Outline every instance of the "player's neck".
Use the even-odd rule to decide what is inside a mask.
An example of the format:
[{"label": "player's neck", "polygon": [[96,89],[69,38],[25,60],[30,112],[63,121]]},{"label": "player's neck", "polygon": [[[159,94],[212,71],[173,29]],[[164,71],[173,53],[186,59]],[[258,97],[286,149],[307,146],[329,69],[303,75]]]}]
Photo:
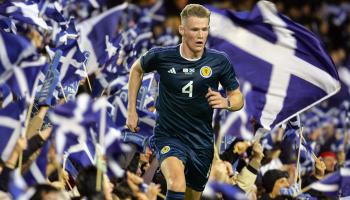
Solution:
[{"label": "player's neck", "polygon": [[190,50],[187,46],[182,43],[181,42],[179,50],[180,52],[181,57],[185,59],[190,61],[194,61],[198,60],[202,57],[204,50],[200,52],[194,52]]}]

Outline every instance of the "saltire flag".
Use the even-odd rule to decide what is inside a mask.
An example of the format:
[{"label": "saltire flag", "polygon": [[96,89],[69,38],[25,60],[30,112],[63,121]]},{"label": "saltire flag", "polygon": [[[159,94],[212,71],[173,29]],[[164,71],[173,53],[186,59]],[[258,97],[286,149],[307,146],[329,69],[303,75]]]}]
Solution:
[{"label": "saltire flag", "polygon": [[209,197],[216,199],[215,197],[217,193],[221,194],[224,200],[246,200],[248,199],[243,190],[242,190],[236,186],[235,185],[217,182],[216,182],[213,181],[208,183],[202,195],[211,198]]},{"label": "saltire flag", "polygon": [[209,7],[212,11],[210,23],[209,47],[226,52],[235,69],[238,78],[242,81],[248,81],[252,85],[253,99],[254,97],[253,105],[246,105],[253,108],[252,115],[265,129],[270,129],[337,93],[340,88],[339,78],[334,64],[317,36],[306,29],[278,12],[274,4],[267,1],[259,1],[251,12],[235,12],[228,10],[221,10],[213,7]]},{"label": "saltire flag", "polygon": [[[230,112],[225,109],[218,109],[214,110],[213,123],[220,126],[219,135],[230,135],[235,137],[239,137],[245,140],[251,140],[253,137],[253,128],[249,118],[250,114],[249,110],[252,110],[248,107],[253,104],[254,101],[251,90],[251,86],[249,82],[243,82],[241,85],[242,92],[245,94],[245,107],[238,111],[234,112]],[[221,86],[219,89],[220,92],[224,92]]]},{"label": "saltire flag", "polygon": [[69,147],[65,153],[66,154],[67,154],[68,159],[74,163],[79,165],[81,167],[85,167],[96,164],[95,159],[95,147],[91,139],[88,139],[85,141],[78,140],[78,143]]},{"label": "saltire flag", "polygon": [[8,85],[5,82],[4,84],[0,84],[0,97],[2,104],[1,102],[1,106],[0,108],[3,108],[10,104],[13,100],[14,99],[13,96],[12,92]]},{"label": "saltire flag", "polygon": [[105,42],[106,34],[110,38],[114,38],[118,32],[118,27],[122,24],[122,20],[125,13],[124,12],[128,5],[127,3],[124,3],[111,9],[106,11],[99,15],[90,19],[84,21],[77,25],[81,35],[79,39],[79,44],[81,44],[82,50],[90,52],[90,56],[86,66],[89,74],[95,71],[99,65],[98,60],[105,52]]},{"label": "saltire flag", "polygon": [[15,34],[17,33],[17,30],[16,26],[11,18],[2,16],[0,16],[0,29],[4,30],[6,32],[11,32]]},{"label": "saltire flag", "polygon": [[60,25],[58,26],[54,26],[51,38],[55,47],[59,47],[62,45],[66,45],[70,46],[76,43],[79,36],[79,35],[76,29],[75,22],[74,18],[72,16],[68,21],[60,23]]},{"label": "saltire flag", "polygon": [[36,56],[32,56],[32,57],[22,61],[18,66],[13,68],[13,74],[9,80],[7,82],[11,89],[17,96],[18,97],[25,97],[28,102],[30,102],[32,97],[34,96],[37,90],[37,87],[39,83],[39,75],[41,71],[42,68],[44,68],[49,65],[49,64],[45,56],[41,56],[37,55]]},{"label": "saltire flag", "polygon": [[0,147],[0,157],[2,161],[6,162],[9,158],[15,147],[18,139],[20,137],[23,126],[25,114],[26,114],[25,103],[22,99],[21,101],[12,102],[4,108],[0,110],[0,130],[1,134]]},{"label": "saltire flag", "polygon": [[47,182],[46,170],[48,161],[48,154],[51,143],[48,139],[45,143],[40,151],[40,153],[36,159],[32,162],[28,170],[28,171],[23,174],[23,177],[26,182],[28,186],[33,186],[37,184],[41,184]]},{"label": "saltire flag", "polygon": [[78,174],[78,170],[76,168],[70,160],[66,158],[66,154],[64,159],[63,169],[65,170],[75,179],[76,179]]},{"label": "saltire flag", "polygon": [[79,143],[79,141],[86,141],[90,134],[90,129],[91,125],[98,121],[97,117],[92,113],[91,106],[92,102],[87,94],[79,95],[76,101],[69,101],[62,105],[56,107],[49,113],[49,117],[53,125],[53,135],[55,138],[55,146],[57,155],[59,159],[62,159],[65,151],[70,147]]},{"label": "saltire flag", "polygon": [[2,30],[0,30],[0,66],[0,81],[1,83],[5,82],[8,78],[10,78],[13,72],[13,68],[19,64],[23,59],[27,58],[36,54],[36,50],[35,49],[28,40],[27,40],[23,37],[10,33],[8,33]]},{"label": "saltire flag", "polygon": [[31,198],[34,194],[35,193],[35,189],[33,188],[29,188],[23,177],[22,178],[20,169],[16,168],[11,174],[11,178],[9,184],[9,192],[11,195],[13,199],[20,200],[27,200]]},{"label": "saltire flag", "polygon": [[50,28],[42,17],[39,16],[39,8],[37,3],[33,2],[15,2],[7,1],[1,4],[0,5],[0,14],[3,15],[8,16],[19,21],[23,23],[34,25],[44,29],[45,30],[49,30]]},{"label": "saltire flag", "polygon": [[[153,134],[153,129],[155,125],[155,113],[145,109],[145,103],[147,96],[148,92],[152,86],[152,82],[154,81],[154,74],[148,74],[144,76],[137,98],[136,106],[139,117],[139,121],[140,133],[145,134],[145,136],[149,136]],[[112,103],[115,108],[114,113],[111,113],[114,123],[117,128],[121,128],[125,126],[127,115],[128,90],[128,86],[126,83],[119,91],[119,92],[108,98],[108,101]]]},{"label": "saltire flag", "polygon": [[60,83],[64,86],[73,82],[78,81],[86,77],[86,74],[83,67],[84,63],[87,59],[85,54],[80,50],[80,49],[76,42],[75,44],[69,45],[64,45],[57,48],[51,48],[47,46],[46,50],[51,58],[53,58],[56,50],[60,49],[61,51],[62,49],[62,55],[59,62],[58,69],[60,73],[59,78]]},{"label": "saltire flag", "polygon": [[349,196],[350,194],[350,168],[340,168],[339,170],[328,175],[326,177],[319,181],[311,184],[309,187],[314,190],[319,191],[328,196],[333,197],[339,197],[339,193],[341,197],[342,196]]},{"label": "saltire flag", "polygon": [[[60,2],[49,0],[40,0],[36,2],[38,5],[39,12],[39,16],[44,16],[48,18],[49,19],[51,19],[58,23],[63,23],[67,21],[63,15],[63,13],[62,9],[63,9],[59,3]],[[32,2],[35,3],[35,2],[36,1]]]}]

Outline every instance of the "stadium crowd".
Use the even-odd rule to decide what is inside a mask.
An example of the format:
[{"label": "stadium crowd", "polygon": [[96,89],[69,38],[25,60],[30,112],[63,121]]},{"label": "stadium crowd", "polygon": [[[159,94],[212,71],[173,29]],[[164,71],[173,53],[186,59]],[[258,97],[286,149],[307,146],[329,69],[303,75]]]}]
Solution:
[{"label": "stadium crowd", "polygon": [[[179,13],[188,3],[210,4],[220,8],[242,11],[252,9],[256,2],[252,0],[194,1],[188,0],[132,0],[118,17],[118,27],[113,27],[115,38],[106,38],[102,35],[101,49],[106,43],[108,55],[97,58],[95,69],[87,69],[81,68],[63,75],[54,67],[58,49],[63,51],[86,45],[79,37],[89,25],[83,22],[95,19],[117,6],[123,5],[124,1],[102,0],[98,1],[78,0],[69,0],[45,1],[30,0],[26,1],[3,1],[0,5],[0,22],[1,32],[15,34],[29,41],[37,53],[53,60],[47,69],[42,71],[42,76],[32,98],[21,97],[15,88],[0,80],[1,116],[16,114],[18,109],[23,107],[22,99],[34,102],[29,116],[20,122],[19,127],[24,126],[25,133],[12,140],[0,139],[0,199],[139,199],[146,200],[163,199],[167,190],[165,180],[159,169],[159,164],[150,147],[149,140],[153,127],[145,122],[141,128],[140,133],[134,134],[125,129],[125,118],[120,117],[123,113],[120,104],[126,105],[125,94],[130,65],[141,55],[154,46],[168,46],[180,44],[181,40],[177,29],[180,23]],[[341,175],[344,169],[349,179],[350,155],[350,70],[350,2],[339,0],[326,1],[312,0],[305,1],[278,0],[274,1],[279,11],[316,34],[324,44],[338,70],[342,86],[341,91],[337,94],[301,114],[299,120],[292,120],[270,131],[259,138],[260,143],[255,140],[261,129],[254,119],[249,120],[250,136],[243,136],[238,132],[226,134],[214,157],[207,187],[204,191],[202,199],[331,199],[350,196],[350,181],[344,182],[335,195],[320,190],[315,183],[337,173]],[[53,7],[41,8],[41,16],[52,28],[48,30],[34,23],[30,24],[7,13],[15,2],[26,4],[59,4],[63,21],[46,12]],[[155,103],[157,96],[157,74],[144,84],[146,91],[139,101],[139,108],[145,118],[154,119]],[[102,96],[106,97],[112,106],[106,108],[108,112],[111,107],[119,108],[110,112],[115,114],[111,118],[117,131],[106,131],[105,141],[102,145],[98,132],[103,126],[98,121],[103,117],[98,102],[93,100]],[[73,130],[77,123],[82,125],[99,137],[87,136],[90,142],[81,142],[82,129]],[[70,63],[81,63],[85,68],[88,57],[84,51],[77,58],[72,55]],[[73,134],[65,138],[57,135],[65,131]],[[67,149],[69,138],[77,142]],[[218,121],[214,126],[217,134],[221,128]],[[2,121],[0,131],[6,131],[3,124],[10,122]],[[11,45],[1,50],[10,50]],[[116,48],[108,48],[112,44]],[[12,147],[7,146],[12,142]]]}]

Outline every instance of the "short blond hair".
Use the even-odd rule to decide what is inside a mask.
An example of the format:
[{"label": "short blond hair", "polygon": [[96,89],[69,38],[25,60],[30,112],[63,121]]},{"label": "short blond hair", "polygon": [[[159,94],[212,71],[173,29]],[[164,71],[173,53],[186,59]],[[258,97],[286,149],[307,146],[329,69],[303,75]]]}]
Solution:
[{"label": "short blond hair", "polygon": [[185,6],[185,7],[181,12],[180,14],[181,20],[182,25],[186,20],[187,18],[193,16],[191,17],[208,18],[210,21],[210,16],[211,12],[205,7],[199,4],[189,4]]}]

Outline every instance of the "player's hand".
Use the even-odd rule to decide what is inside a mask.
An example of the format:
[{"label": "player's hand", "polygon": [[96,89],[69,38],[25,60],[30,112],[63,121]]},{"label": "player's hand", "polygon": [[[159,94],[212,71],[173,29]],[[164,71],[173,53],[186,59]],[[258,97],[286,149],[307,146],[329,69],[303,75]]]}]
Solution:
[{"label": "player's hand", "polygon": [[130,131],[135,132],[137,132],[141,129],[138,126],[138,116],[137,112],[128,112],[128,116],[126,121],[126,125],[129,130],[130,128]]},{"label": "player's hand", "polygon": [[228,107],[228,103],[227,99],[221,96],[220,92],[214,91],[213,91],[209,86],[208,91],[205,97],[206,97],[210,106],[215,109],[216,108],[226,108]]}]

